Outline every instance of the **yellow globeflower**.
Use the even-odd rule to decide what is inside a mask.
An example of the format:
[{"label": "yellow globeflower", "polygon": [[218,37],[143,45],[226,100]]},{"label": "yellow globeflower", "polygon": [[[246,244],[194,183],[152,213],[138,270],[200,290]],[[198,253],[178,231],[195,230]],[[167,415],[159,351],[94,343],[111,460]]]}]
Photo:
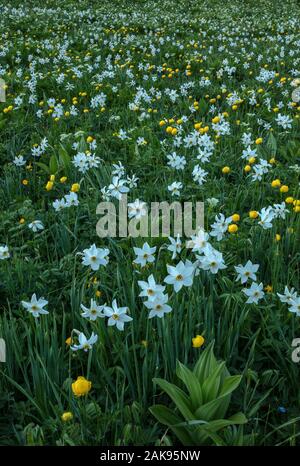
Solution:
[{"label": "yellow globeflower", "polygon": [[259,215],[257,211],[254,210],[249,212],[249,217],[252,219],[256,219],[258,216]]},{"label": "yellow globeflower", "polygon": [[255,142],[256,144],[257,145],[258,145],[262,144],[263,140],[262,138],[257,138]]},{"label": "yellow globeflower", "polygon": [[244,170],[247,174],[250,170],[251,172],[251,166],[249,165],[247,165],[244,167]]},{"label": "yellow globeflower", "polygon": [[274,188],[280,187],[281,185],[281,181],[278,179],[276,179],[272,181],[271,186]]},{"label": "yellow globeflower", "polygon": [[82,376],[79,376],[76,381],[72,383],[72,390],[75,396],[79,396],[78,397],[87,395],[91,389],[92,385],[93,384]]},{"label": "yellow globeflower", "polygon": [[240,215],[236,213],[232,215],[232,221],[234,222],[238,222],[240,219]]},{"label": "yellow globeflower", "polygon": [[289,187],[286,185],[282,185],[280,188],[280,192],[283,193],[287,193],[289,191]]},{"label": "yellow globeflower", "polygon": [[230,171],[230,167],[226,166],[222,168],[222,173],[224,174],[228,174]]},{"label": "yellow globeflower", "polygon": [[70,412],[64,412],[61,417],[61,418],[63,422],[67,422],[73,419],[73,414]]},{"label": "yellow globeflower", "polygon": [[231,233],[236,233],[238,230],[238,226],[235,224],[230,224],[228,227],[228,232]]},{"label": "yellow globeflower", "polygon": [[53,181],[48,181],[45,187],[46,190],[48,191],[52,190],[54,182],[53,184]]},{"label": "yellow globeflower", "polygon": [[92,136],[88,136],[86,140],[87,143],[92,143],[94,139],[93,138]]},{"label": "yellow globeflower", "polygon": [[221,117],[217,116],[212,119],[212,123],[216,124],[220,122],[220,118]]},{"label": "yellow globeflower", "polygon": [[294,201],[293,197],[288,197],[285,199],[285,203],[290,204],[292,204]]},{"label": "yellow globeflower", "polygon": [[196,335],[196,337],[192,338],[192,344],[194,348],[200,348],[205,342],[205,340],[203,336],[201,335]]},{"label": "yellow globeflower", "polygon": [[80,189],[80,185],[79,183],[76,183],[72,184],[71,188],[71,192],[75,192],[75,193],[79,191]]}]

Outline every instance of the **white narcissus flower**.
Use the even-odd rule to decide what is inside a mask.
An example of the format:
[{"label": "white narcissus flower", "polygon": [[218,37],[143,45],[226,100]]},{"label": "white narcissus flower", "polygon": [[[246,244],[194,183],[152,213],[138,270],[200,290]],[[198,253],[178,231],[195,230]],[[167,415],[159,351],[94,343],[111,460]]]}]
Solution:
[{"label": "white narcissus flower", "polygon": [[192,247],[192,252],[201,253],[203,253],[204,250],[209,243],[208,242],[209,238],[209,234],[200,229],[196,236],[195,235],[191,237],[191,241],[189,241],[189,247]]},{"label": "white narcissus flower", "polygon": [[112,182],[108,187],[109,192],[111,196],[119,200],[121,200],[122,196],[122,194],[129,192],[129,188],[126,186],[127,180],[121,180],[118,176],[114,176],[112,180]]},{"label": "white narcissus flower", "polygon": [[22,155],[19,155],[14,158],[13,162],[16,166],[20,167],[26,164],[26,160],[24,159]]},{"label": "white narcissus flower", "polygon": [[178,234],[176,239],[171,237],[168,238],[171,244],[167,247],[168,250],[172,252],[172,259],[173,261],[180,252],[181,252],[182,248],[182,242],[180,238],[180,235]]},{"label": "white narcissus flower", "polygon": [[48,304],[48,301],[43,298],[44,297],[37,299],[35,292],[31,297],[31,301],[29,302],[22,301],[22,306],[35,317],[37,318],[42,314],[49,314],[49,312],[43,308]]},{"label": "white narcissus flower", "polygon": [[79,204],[78,196],[77,193],[73,192],[68,193],[70,194],[65,195],[65,207],[78,206]]},{"label": "white narcissus flower", "polygon": [[91,299],[91,303],[89,308],[85,307],[82,303],[80,307],[84,311],[81,315],[81,316],[90,320],[91,321],[95,321],[98,317],[102,318],[106,317],[105,316],[104,312],[103,312],[106,305],[98,306],[95,300]]},{"label": "white narcissus flower", "polygon": [[183,185],[181,182],[174,182],[170,185],[168,185],[168,191],[170,191],[172,196],[179,196],[180,194],[180,190],[182,189]]},{"label": "white narcissus flower", "polygon": [[261,208],[263,209],[259,212],[260,221],[257,223],[261,225],[263,229],[268,229],[273,227],[272,222],[274,218],[274,213],[273,208],[269,206],[269,207],[265,208]]},{"label": "white narcissus flower", "polygon": [[137,257],[136,258],[133,262],[142,266],[143,267],[148,263],[153,263],[155,260],[154,254],[156,250],[156,247],[150,247],[148,243],[146,241],[143,246],[142,248],[133,247],[135,253]]},{"label": "white narcissus flower", "polygon": [[27,226],[34,232],[37,232],[43,230],[44,228],[44,227],[43,223],[39,220],[36,220],[32,222]]},{"label": "white narcissus flower", "polygon": [[7,245],[3,245],[5,246],[0,246],[0,260],[4,260],[10,258],[10,256],[9,249]]},{"label": "white narcissus flower", "polygon": [[187,261],[185,265],[181,260],[176,267],[167,264],[167,270],[169,275],[164,279],[165,283],[173,285],[174,289],[176,293],[184,286],[188,287],[192,285],[193,281],[194,268],[191,262]]},{"label": "white narcissus flower", "polygon": [[147,205],[145,202],[141,201],[138,199],[136,199],[133,203],[129,203],[128,206],[128,217],[130,218],[134,218],[138,220],[140,219],[147,214]]},{"label": "white narcissus flower", "polygon": [[138,285],[142,290],[139,295],[139,297],[144,297],[148,298],[149,301],[152,301],[160,294],[165,290],[165,287],[161,285],[156,284],[155,280],[152,274],[148,278],[148,282],[142,281],[138,281]]},{"label": "white narcissus flower", "polygon": [[67,207],[65,199],[64,198],[62,199],[56,199],[52,204],[53,208],[57,211],[61,211],[63,209]]},{"label": "white narcissus flower", "polygon": [[232,221],[232,217],[225,218],[224,214],[221,213],[217,215],[216,214],[215,221],[211,226],[212,229],[210,233],[210,236],[216,237],[217,241],[221,241],[222,240],[224,235],[227,231],[228,230],[228,226],[231,222]]},{"label": "white narcissus flower", "polygon": [[215,274],[220,270],[227,268],[227,266],[225,265],[222,253],[213,248],[211,245],[207,244],[203,251],[204,253],[204,257],[199,256],[195,256],[200,259],[201,263],[201,269],[209,271],[213,274]]},{"label": "white narcissus flower", "polygon": [[248,298],[246,302],[247,304],[251,304],[253,303],[258,304],[258,301],[264,297],[263,287],[263,283],[260,283],[259,285],[255,282],[253,282],[250,288],[245,288],[242,290],[245,295],[249,297]]},{"label": "white narcissus flower", "polygon": [[112,301],[112,307],[110,307],[106,306],[104,310],[105,316],[108,317],[108,326],[116,326],[118,330],[123,331],[124,329],[124,324],[133,320],[132,317],[131,317],[126,314],[128,309],[127,307],[118,307],[116,299]]},{"label": "white narcissus flower", "polygon": [[259,267],[259,264],[253,264],[249,259],[247,262],[244,266],[240,264],[240,265],[234,267],[238,275],[236,279],[236,281],[241,280],[242,284],[246,283],[249,279],[253,279],[251,280],[256,281],[257,277],[256,278],[256,273]]},{"label": "white narcissus flower", "polygon": [[300,316],[300,297],[296,297],[292,299],[289,304],[290,306],[288,310],[293,313],[296,313],[297,316]]},{"label": "white narcissus flower", "polygon": [[79,343],[79,344],[72,345],[71,348],[73,351],[77,351],[81,349],[82,349],[86,352],[90,350],[95,343],[97,342],[98,338],[98,336],[92,332],[91,336],[88,340],[87,337],[83,334],[85,333],[80,332],[78,337]]},{"label": "white narcissus flower", "polygon": [[291,301],[297,298],[297,293],[294,288],[289,289],[286,285],[285,287],[284,294],[281,294],[277,293],[277,295],[282,303],[286,303],[290,304]]},{"label": "white narcissus flower", "polygon": [[99,248],[98,249],[94,243],[90,248],[86,249],[83,250],[83,253],[82,264],[86,266],[90,266],[93,271],[97,271],[101,265],[106,266],[108,262],[109,249],[103,248],[105,249]]},{"label": "white narcissus flower", "polygon": [[154,299],[155,300],[149,300],[143,304],[150,310],[148,318],[158,317],[161,318],[163,317],[165,313],[170,313],[173,309],[167,304],[168,300],[168,295],[166,295],[161,293],[157,295],[156,295]]}]

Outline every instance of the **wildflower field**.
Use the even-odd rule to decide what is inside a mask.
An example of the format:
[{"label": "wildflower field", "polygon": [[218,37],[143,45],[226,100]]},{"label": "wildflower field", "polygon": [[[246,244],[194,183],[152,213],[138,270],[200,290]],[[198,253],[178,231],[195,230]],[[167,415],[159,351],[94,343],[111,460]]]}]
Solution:
[{"label": "wildflower field", "polygon": [[[193,1],[186,0],[106,1],[16,1],[0,2],[0,357],[0,445],[189,445],[300,445],[300,275],[299,262],[300,192],[300,9],[297,0]],[[188,237],[175,231],[176,216],[170,215],[170,235],[138,234],[153,202],[204,204],[204,224]],[[132,227],[128,234],[101,236],[96,228],[100,218],[99,203],[115,206],[117,227],[121,214],[116,208],[126,196],[125,218]]]}]

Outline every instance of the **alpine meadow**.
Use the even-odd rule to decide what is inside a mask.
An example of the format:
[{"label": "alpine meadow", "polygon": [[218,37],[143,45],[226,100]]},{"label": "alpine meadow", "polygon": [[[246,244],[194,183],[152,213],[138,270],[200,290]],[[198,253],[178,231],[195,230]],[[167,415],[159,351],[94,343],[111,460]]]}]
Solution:
[{"label": "alpine meadow", "polygon": [[300,446],[300,178],[300,9],[298,0],[180,0],[64,0],[9,0],[0,3],[0,445],[199,447],[205,446]]}]

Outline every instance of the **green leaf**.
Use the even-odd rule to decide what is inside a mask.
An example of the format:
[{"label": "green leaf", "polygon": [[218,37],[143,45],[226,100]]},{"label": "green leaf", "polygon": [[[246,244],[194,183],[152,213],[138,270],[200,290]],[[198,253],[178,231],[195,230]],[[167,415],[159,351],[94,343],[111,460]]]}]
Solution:
[{"label": "green leaf", "polygon": [[176,372],[177,376],[182,380],[189,392],[191,399],[193,409],[197,409],[202,403],[202,391],[201,386],[197,378],[193,372],[188,369],[188,368],[178,361],[177,363]]},{"label": "green leaf", "polygon": [[50,173],[52,174],[56,174],[56,173],[58,169],[58,164],[57,159],[55,155],[52,155],[50,158],[49,165]]},{"label": "green leaf", "polygon": [[44,163],[40,162],[36,162],[35,165],[39,166],[40,168],[48,174],[50,174],[50,170],[48,166]]},{"label": "green leaf", "polygon": [[189,399],[187,395],[179,388],[175,385],[168,382],[162,379],[156,378],[152,381],[160,386],[168,395],[170,397],[186,420],[191,420],[195,418],[191,411],[192,407]]},{"label": "green leaf", "polygon": [[205,380],[209,375],[210,373],[214,371],[217,366],[217,362],[214,356],[213,352],[214,342],[213,342],[204,350],[195,366],[194,371],[195,374],[201,385],[202,384],[203,384]]},{"label": "green leaf", "polygon": [[149,408],[150,412],[158,421],[164,425],[166,425],[171,428],[171,429],[183,445],[187,446],[194,445],[194,443],[187,429],[179,426],[180,420],[173,412],[173,411],[166,407],[162,405],[156,405]]},{"label": "green leaf", "polygon": [[243,376],[237,375],[235,376],[230,376],[226,378],[223,384],[222,388],[220,392],[220,396],[225,396],[232,393],[239,385],[241,381],[242,377]]},{"label": "green leaf", "polygon": [[212,374],[205,380],[202,386],[203,398],[203,402],[205,403],[214,399],[218,396],[218,394],[220,386],[221,378],[221,374],[224,370],[225,364],[225,362],[221,362],[216,368]]},{"label": "green leaf", "polygon": [[61,144],[58,151],[59,156],[59,160],[60,164],[61,165],[66,169],[68,169],[69,168],[71,163],[71,159],[66,150]]},{"label": "green leaf", "polygon": [[277,143],[275,138],[272,132],[270,132],[268,137],[266,145],[269,150],[272,154],[272,155],[276,155],[277,147]]}]

